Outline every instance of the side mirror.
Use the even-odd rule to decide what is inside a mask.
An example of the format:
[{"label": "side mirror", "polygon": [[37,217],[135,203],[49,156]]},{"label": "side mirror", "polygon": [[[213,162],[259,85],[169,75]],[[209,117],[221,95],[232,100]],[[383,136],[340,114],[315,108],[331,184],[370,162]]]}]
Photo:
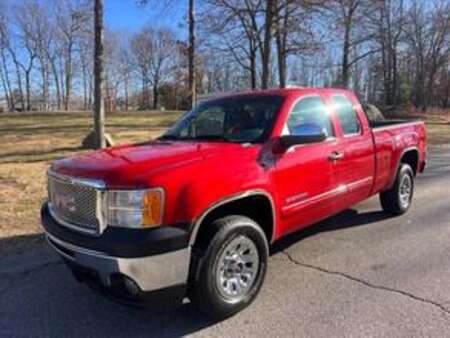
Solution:
[{"label": "side mirror", "polygon": [[287,149],[294,145],[314,143],[321,142],[326,140],[327,136],[326,132],[318,125],[313,123],[304,123],[306,124],[301,124],[294,127],[291,131],[291,135],[286,135],[281,137],[281,143],[285,149]]}]

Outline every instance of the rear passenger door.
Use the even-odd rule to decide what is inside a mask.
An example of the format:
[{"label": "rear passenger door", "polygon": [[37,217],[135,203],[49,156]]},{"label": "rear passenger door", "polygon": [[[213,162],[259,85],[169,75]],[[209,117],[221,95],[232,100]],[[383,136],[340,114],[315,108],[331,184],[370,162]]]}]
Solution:
[{"label": "rear passenger door", "polygon": [[339,154],[334,161],[334,174],[342,186],[346,188],[346,193],[340,198],[334,201],[333,205],[334,213],[344,209],[354,204],[363,200],[369,196],[373,184],[375,169],[375,164],[372,134],[366,119],[362,118],[362,109],[357,100],[349,95],[344,94],[330,96],[331,106],[337,118],[339,129],[337,139],[338,148],[337,153]]}]

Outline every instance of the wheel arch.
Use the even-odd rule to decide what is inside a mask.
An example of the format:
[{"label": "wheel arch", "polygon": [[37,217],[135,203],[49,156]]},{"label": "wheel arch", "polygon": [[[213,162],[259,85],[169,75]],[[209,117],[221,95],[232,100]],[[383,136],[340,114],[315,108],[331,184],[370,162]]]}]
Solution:
[{"label": "wheel arch", "polygon": [[257,189],[259,190],[249,190],[223,199],[213,204],[202,213],[194,222],[189,243],[192,246],[196,245],[200,240],[209,238],[205,225],[214,219],[223,216],[231,214],[236,214],[249,217],[259,224],[266,235],[267,240],[269,244],[273,242],[275,236],[276,224],[276,211],[274,201],[271,195],[265,190]]},{"label": "wheel arch", "polygon": [[409,147],[404,150],[401,155],[397,166],[397,172],[396,170],[397,173],[399,169],[401,164],[409,164],[411,167],[414,173],[414,175],[417,175],[419,162],[419,151],[417,147]]}]

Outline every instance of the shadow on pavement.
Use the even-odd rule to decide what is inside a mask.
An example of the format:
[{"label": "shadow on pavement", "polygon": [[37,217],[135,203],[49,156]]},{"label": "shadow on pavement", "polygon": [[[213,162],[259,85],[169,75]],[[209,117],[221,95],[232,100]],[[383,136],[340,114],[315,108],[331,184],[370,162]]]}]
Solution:
[{"label": "shadow on pavement", "polygon": [[[1,273],[0,286],[0,336],[83,336],[110,337],[127,336],[131,337],[144,336],[171,337],[182,336],[197,332],[216,323],[200,313],[191,304],[187,303],[178,308],[163,312],[152,310],[135,308],[116,303],[95,293],[85,285],[76,282],[69,270],[46,246],[41,246],[30,252],[17,256],[19,265],[27,265],[22,261],[32,256],[48,262],[23,271],[11,273]],[[277,253],[305,238],[318,233],[359,226],[385,219],[387,216],[380,211],[359,213],[355,210],[346,210],[338,215],[286,237],[275,244],[272,253]],[[6,260],[0,260],[0,271],[9,269],[5,265]],[[0,240],[0,245],[6,240]],[[26,237],[19,240],[25,241]]]},{"label": "shadow on pavement", "polygon": [[94,292],[86,285],[77,282],[68,268],[49,248],[44,242],[41,234],[0,239],[0,247],[8,245],[24,247],[26,243],[39,242],[29,246],[29,251],[14,251],[3,252],[0,256],[0,337],[20,337],[25,336],[48,337],[84,336],[89,337],[139,337],[143,336],[168,337],[178,337],[197,332],[216,323],[202,314],[190,303],[183,304],[177,308],[165,309],[157,304],[151,305],[149,309],[132,307],[117,303]]},{"label": "shadow on pavement", "polygon": [[275,254],[306,238],[323,232],[334,231],[347,228],[361,226],[383,220],[391,217],[382,211],[359,212],[354,209],[348,209],[340,213],[325,220],[303,229],[295,232],[285,237],[274,243],[271,249],[271,254]]}]

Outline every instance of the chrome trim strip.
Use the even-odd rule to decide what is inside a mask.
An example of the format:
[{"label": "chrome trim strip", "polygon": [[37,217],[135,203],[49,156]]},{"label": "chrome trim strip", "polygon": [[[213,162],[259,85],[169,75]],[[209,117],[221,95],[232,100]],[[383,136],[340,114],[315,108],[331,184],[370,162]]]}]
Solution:
[{"label": "chrome trim strip", "polygon": [[[52,248],[64,257],[69,259],[78,265],[95,270],[99,275],[102,282],[106,285],[110,285],[110,276],[115,273],[121,273],[133,279],[143,291],[151,291],[161,289],[168,287],[187,283],[189,269],[190,255],[191,251],[189,246],[183,249],[162,254],[144,257],[130,258],[113,257],[105,254],[80,247],[63,241],[56,238],[48,233],[46,233],[47,240]],[[73,257],[63,252],[54,245],[51,241],[73,253]]]},{"label": "chrome trim strip", "polygon": [[285,199],[285,203],[287,204],[291,204],[297,202],[298,202],[301,200],[305,200],[309,195],[310,194],[306,192],[303,192],[293,195],[290,196]]},{"label": "chrome trim strip", "polygon": [[373,176],[368,176],[368,177],[352,182],[346,185],[349,191],[350,192],[356,190],[363,187],[368,183],[372,184],[373,180]]},{"label": "chrome trim strip", "polygon": [[276,229],[276,211],[274,202],[272,197],[267,191],[260,189],[256,189],[254,190],[250,190],[231,196],[220,201],[212,205],[203,212],[199,218],[195,221],[189,242],[190,246],[194,245],[200,226],[205,218],[210,212],[219,207],[231,202],[251,196],[255,196],[260,195],[265,196],[269,201],[271,205],[272,212],[273,218],[272,237],[270,243],[274,241]]},{"label": "chrome trim strip", "polygon": [[351,192],[360,188],[369,183],[371,184],[373,180],[373,176],[368,176],[368,177],[352,182],[346,185],[341,185],[336,188],[314,196],[310,198],[299,201],[286,206],[282,208],[283,212],[289,211],[296,208],[300,207],[305,204],[309,204],[313,203],[320,202],[325,199],[328,199],[340,195],[344,193]]},{"label": "chrome trim strip", "polygon": [[347,186],[345,185],[341,185],[333,189],[320,194],[314,196],[308,199],[297,202],[284,207],[282,209],[283,212],[289,211],[296,208],[303,206],[303,205],[312,203],[321,202],[322,200],[331,198],[339,195],[343,193],[347,192]]},{"label": "chrome trim strip", "polygon": [[80,185],[89,187],[102,190],[106,189],[106,185],[104,181],[97,179],[83,178],[73,177],[66,175],[60,174],[55,172],[50,169],[48,169],[47,174],[47,176],[59,181],[63,183],[67,183],[75,185]]}]

